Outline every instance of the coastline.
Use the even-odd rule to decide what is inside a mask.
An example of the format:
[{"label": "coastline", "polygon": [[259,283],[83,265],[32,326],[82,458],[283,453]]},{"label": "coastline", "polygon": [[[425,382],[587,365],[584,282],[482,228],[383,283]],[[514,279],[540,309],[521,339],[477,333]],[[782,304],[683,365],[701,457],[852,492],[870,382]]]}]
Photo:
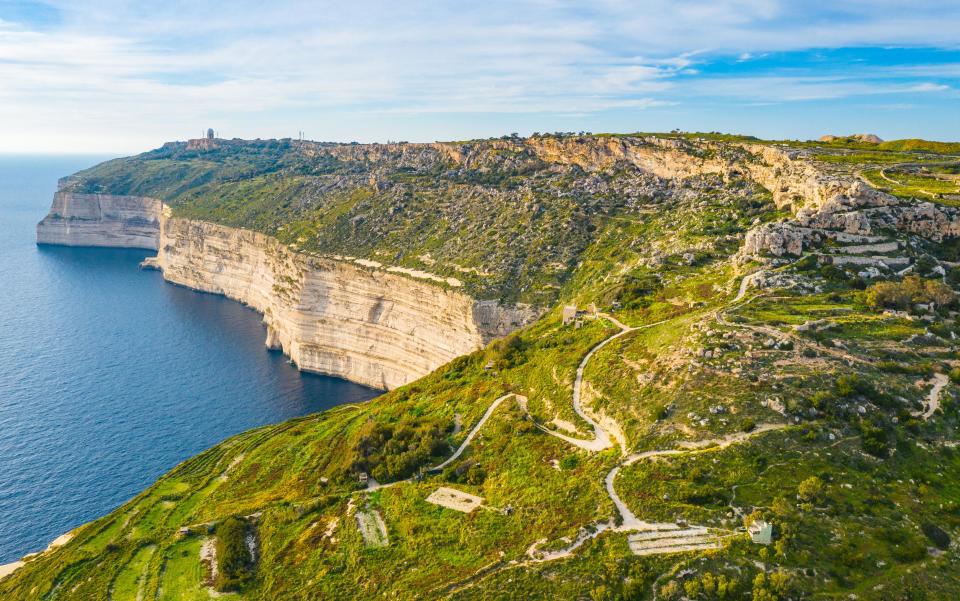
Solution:
[{"label": "coastline", "polygon": [[75,529],[56,537],[43,551],[26,554],[19,560],[5,564],[0,564],[0,580],[1,580],[11,575],[30,561],[57,548],[67,544],[74,536]]}]

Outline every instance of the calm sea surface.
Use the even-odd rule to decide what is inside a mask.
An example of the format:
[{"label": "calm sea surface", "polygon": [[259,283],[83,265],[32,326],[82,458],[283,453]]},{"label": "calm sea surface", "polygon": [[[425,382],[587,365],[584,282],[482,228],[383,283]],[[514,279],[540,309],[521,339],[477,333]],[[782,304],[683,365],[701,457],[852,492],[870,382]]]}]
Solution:
[{"label": "calm sea surface", "polygon": [[376,391],[341,380],[299,373],[281,354],[264,349],[265,332],[258,314],[232,301],[166,284],[156,271],[139,272],[137,267],[148,251],[35,246],[35,224],[47,212],[58,178],[96,163],[99,157],[17,158],[0,156],[0,563],[11,562],[27,552],[43,549],[53,538],[120,505],[179,462],[236,433],[261,425],[373,397]]}]

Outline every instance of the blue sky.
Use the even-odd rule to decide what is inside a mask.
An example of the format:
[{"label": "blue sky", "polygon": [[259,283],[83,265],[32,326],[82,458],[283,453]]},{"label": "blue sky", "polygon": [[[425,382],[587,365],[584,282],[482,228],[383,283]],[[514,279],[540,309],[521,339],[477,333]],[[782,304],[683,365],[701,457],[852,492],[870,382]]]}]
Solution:
[{"label": "blue sky", "polygon": [[309,139],[344,141],[445,140],[539,131],[725,131],[777,138],[812,138],[827,133],[873,132],[887,139],[909,137],[960,141],[960,2],[866,0],[804,1],[757,0],[427,1],[297,1],[247,2],[79,0],[41,2],[0,0],[0,152],[137,152],[214,127],[223,137],[293,137],[302,129]]}]

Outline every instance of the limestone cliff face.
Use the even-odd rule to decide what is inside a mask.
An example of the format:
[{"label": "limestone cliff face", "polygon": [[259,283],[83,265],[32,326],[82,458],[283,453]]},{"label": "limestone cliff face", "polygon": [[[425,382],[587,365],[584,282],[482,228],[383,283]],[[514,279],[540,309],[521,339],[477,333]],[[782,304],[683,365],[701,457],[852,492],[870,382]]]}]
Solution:
[{"label": "limestone cliff face", "polygon": [[303,370],[331,375],[383,389],[391,389],[417,379],[458,356],[471,352],[491,340],[535,319],[538,313],[528,308],[505,308],[492,301],[476,301],[464,294],[423,281],[340,260],[307,256],[293,251],[268,235],[213,224],[171,217],[166,211],[161,226],[159,252],[156,263],[168,281],[203,291],[221,294],[249,305],[263,314],[267,329],[267,346],[282,350]]},{"label": "limestone cliff face", "polygon": [[[960,234],[960,210],[931,203],[906,203],[848,174],[827,173],[811,160],[803,150],[754,143],[719,143],[703,140],[669,139],[650,137],[532,137],[524,142],[545,161],[561,164],[574,164],[586,170],[608,169],[619,163],[630,164],[664,179],[679,179],[701,175],[747,176],[769,190],[776,205],[793,213],[793,218],[775,223],[759,225],[746,234],[740,257],[746,259],[767,256],[799,255],[826,240],[855,242],[875,238],[880,231],[895,231],[913,234],[935,241]],[[507,147],[512,142],[493,142]]]},{"label": "limestone cliff face", "polygon": [[159,223],[162,204],[160,200],[145,197],[96,194],[79,194],[61,189],[56,193],[49,213],[37,226],[37,243],[76,246],[96,246],[157,249],[159,236]]}]

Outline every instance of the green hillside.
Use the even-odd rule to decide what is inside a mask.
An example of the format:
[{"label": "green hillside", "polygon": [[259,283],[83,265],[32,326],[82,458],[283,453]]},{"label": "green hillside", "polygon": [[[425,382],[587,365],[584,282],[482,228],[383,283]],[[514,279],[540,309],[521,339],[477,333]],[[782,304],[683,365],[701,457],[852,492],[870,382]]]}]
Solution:
[{"label": "green hillside", "polygon": [[[542,320],[362,406],[346,406],[237,435],[187,461],[116,511],[77,530],[68,545],[34,558],[0,584],[0,599],[207,600],[218,588],[226,599],[755,599],[950,599],[960,597],[960,424],[957,299],[960,276],[950,235],[937,239],[895,229],[873,232],[874,240],[827,238],[796,256],[746,256],[741,251],[748,230],[794,218],[774,205],[771,193],[743,174],[664,180],[619,161],[595,170],[544,158],[520,140],[464,142],[469,162],[424,146],[367,152],[363,147],[296,149],[293,142],[242,143],[203,153],[175,145],[84,171],[74,180],[77,191],[157,195],[172,203],[177,214],[270,232],[302,250],[381,258],[462,278],[472,293],[551,306]],[[861,164],[821,159],[835,148],[804,149],[826,173],[855,178]],[[466,512],[435,503],[446,487],[473,496],[460,499]],[[753,543],[747,526],[771,524],[770,544]],[[564,325],[561,305],[597,306]],[[911,265],[872,271],[849,256],[867,256],[878,265]],[[742,151],[738,140],[718,140],[733,157]],[[905,208],[928,199],[902,194]]]}]

